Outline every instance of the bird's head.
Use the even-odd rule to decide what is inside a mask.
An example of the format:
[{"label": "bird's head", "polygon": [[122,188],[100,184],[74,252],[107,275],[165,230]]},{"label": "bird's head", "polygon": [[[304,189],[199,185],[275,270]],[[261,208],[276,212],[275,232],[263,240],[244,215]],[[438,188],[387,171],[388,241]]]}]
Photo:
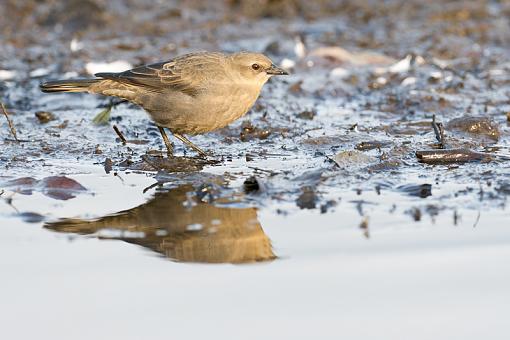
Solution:
[{"label": "bird's head", "polygon": [[264,55],[259,53],[245,52],[241,52],[230,55],[230,64],[232,69],[243,81],[252,82],[255,84],[262,86],[271,76],[278,75],[288,75],[287,71],[274,65],[270,59]]}]

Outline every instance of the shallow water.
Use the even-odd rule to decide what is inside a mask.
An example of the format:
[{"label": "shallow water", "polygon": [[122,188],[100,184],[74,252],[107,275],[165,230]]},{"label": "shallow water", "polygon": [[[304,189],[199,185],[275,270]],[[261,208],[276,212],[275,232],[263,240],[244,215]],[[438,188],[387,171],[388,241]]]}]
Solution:
[{"label": "shallow water", "polygon": [[[364,196],[363,212],[370,216],[367,229],[360,228],[357,194],[348,195],[329,213],[322,214],[317,210],[297,210],[292,202],[250,208],[235,202],[216,204],[190,202],[195,192],[187,198],[182,195],[189,187],[180,185],[140,192],[155,181],[144,174],[103,175],[100,169],[81,169],[85,174],[71,176],[93,192],[65,201],[49,200],[39,193],[13,200],[15,209],[45,214],[50,222],[69,217],[87,218],[89,224],[78,221],[23,223],[9,205],[1,205],[0,267],[5,275],[1,281],[3,333],[26,339],[44,334],[44,338],[109,339],[120,334],[127,339],[176,337],[195,338],[300,338],[335,338],[341,336],[357,339],[375,338],[382,334],[395,339],[470,338],[488,337],[502,340],[507,321],[505,310],[508,306],[506,257],[510,255],[508,244],[510,233],[507,227],[508,213],[506,207],[488,211],[462,210],[455,226],[453,214],[425,215],[419,223],[398,209],[390,214],[383,202],[389,200],[403,201],[401,195],[389,192]],[[428,200],[413,196],[407,203]],[[277,214],[276,208],[291,212]],[[429,327],[417,333],[425,322]]]},{"label": "shallow water", "polygon": [[[508,119],[510,108],[508,4],[499,2],[456,3],[346,2],[339,9],[280,18],[281,11],[270,6],[253,10],[244,1],[237,7],[222,6],[224,16],[191,2],[177,11],[171,1],[155,9],[142,0],[130,6],[118,1],[88,9],[96,12],[93,22],[73,16],[74,1],[65,11],[41,2],[15,22],[0,24],[4,46],[0,60],[0,94],[21,141],[15,142],[5,118],[0,114],[0,272],[2,338],[103,339],[177,338],[362,339],[507,339],[508,271],[505,261],[509,253],[510,141]],[[270,80],[253,110],[245,118],[218,132],[191,138],[197,145],[213,153],[214,163],[198,162],[180,143],[175,144],[179,158],[169,161],[162,156],[163,147],[157,129],[140,109],[127,103],[114,105],[107,125],[93,125],[92,118],[111,104],[108,99],[86,95],[44,95],[36,88],[42,79],[83,76],[103,62],[138,64],[157,61],[190,51],[203,49],[235,51],[241,49],[264,51],[280,64],[295,64],[289,77]],[[417,159],[416,151],[435,151],[440,149],[468,150],[477,156],[469,162],[452,161],[426,164]],[[444,127],[445,139],[438,142],[432,124],[433,119]],[[123,145],[112,130],[115,124],[129,141]],[[49,121],[40,122],[35,112],[50,112]],[[13,2],[0,8],[27,12]],[[138,14],[130,26],[125,19],[135,9]],[[41,31],[36,41],[29,32],[34,26]]]}]

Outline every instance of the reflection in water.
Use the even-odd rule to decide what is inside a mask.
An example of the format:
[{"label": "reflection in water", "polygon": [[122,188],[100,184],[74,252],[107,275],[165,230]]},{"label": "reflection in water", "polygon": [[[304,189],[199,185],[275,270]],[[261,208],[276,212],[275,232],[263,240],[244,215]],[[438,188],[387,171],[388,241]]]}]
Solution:
[{"label": "reflection in water", "polygon": [[67,219],[45,224],[46,228],[59,232],[85,234],[94,234],[98,237],[121,240],[146,247],[175,260],[186,262],[228,263],[244,263],[271,260],[275,258],[269,238],[265,234],[257,218],[257,210],[253,208],[235,208],[217,207],[211,204],[203,203],[187,198],[186,193],[193,191],[193,187],[189,185],[185,185],[163,192],[157,192],[151,200],[135,208],[93,220]]}]

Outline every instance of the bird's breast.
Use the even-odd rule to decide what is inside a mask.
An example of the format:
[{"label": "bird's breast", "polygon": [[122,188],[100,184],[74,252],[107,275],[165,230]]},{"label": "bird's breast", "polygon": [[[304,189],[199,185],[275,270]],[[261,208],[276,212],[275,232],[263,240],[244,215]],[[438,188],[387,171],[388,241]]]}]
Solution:
[{"label": "bird's breast", "polygon": [[215,103],[207,108],[210,123],[215,129],[223,127],[240,118],[253,106],[259,95],[260,89],[250,86],[231,86],[227,91],[223,91],[216,94],[214,99],[210,102]]},{"label": "bird's breast", "polygon": [[185,134],[200,134],[224,127],[242,116],[253,106],[259,95],[260,89],[251,86],[247,86],[230,84],[223,84],[201,92],[198,96],[192,97],[180,94],[176,95],[168,93],[166,101],[157,100],[158,106],[154,106],[152,110],[146,107],[152,117],[159,125],[167,127],[175,132]]},{"label": "bird's breast", "polygon": [[232,91],[232,92],[225,101],[225,116],[232,116],[233,119],[237,119],[246,113],[253,105],[259,96],[260,90],[248,87],[240,87]]}]

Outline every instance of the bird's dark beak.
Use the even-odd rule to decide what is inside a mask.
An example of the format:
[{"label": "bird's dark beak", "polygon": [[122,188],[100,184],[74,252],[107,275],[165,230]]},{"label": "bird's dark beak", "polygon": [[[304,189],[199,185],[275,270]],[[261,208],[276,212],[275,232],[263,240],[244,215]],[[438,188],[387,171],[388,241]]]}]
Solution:
[{"label": "bird's dark beak", "polygon": [[289,73],[283,69],[276,66],[277,65],[272,64],[267,70],[266,68],[266,73],[270,75],[288,75]]}]

